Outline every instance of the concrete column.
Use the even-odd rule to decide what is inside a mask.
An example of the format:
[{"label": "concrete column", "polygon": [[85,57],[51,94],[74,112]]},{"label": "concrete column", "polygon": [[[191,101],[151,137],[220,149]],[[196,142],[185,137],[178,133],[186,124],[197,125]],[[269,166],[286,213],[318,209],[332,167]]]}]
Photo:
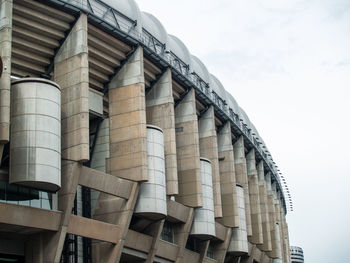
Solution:
[{"label": "concrete column", "polygon": [[290,247],[289,238],[288,225],[286,221],[285,222],[285,246],[286,260],[287,258],[286,262],[288,263],[292,262],[291,261]]},{"label": "concrete column", "polygon": [[58,210],[62,211],[62,215],[60,224],[58,232],[46,232],[43,234],[45,242],[42,242],[46,245],[43,248],[45,262],[52,263],[59,263],[60,261],[69,222],[73,206],[78,184],[81,166],[78,162],[70,161],[62,161],[62,186],[58,193]]},{"label": "concrete column", "polygon": [[256,167],[255,152],[253,148],[247,155],[246,159],[247,161],[247,171],[248,177],[249,193],[251,213],[252,229],[252,236],[247,239],[254,244],[263,244],[262,222],[261,215],[260,202],[259,191],[258,176]]},{"label": "concrete column", "polygon": [[218,157],[218,150],[216,129],[215,122],[214,107],[210,106],[208,110],[203,114],[198,123],[199,127],[199,136],[200,156],[208,159],[211,161],[212,171],[213,190],[214,196],[214,200],[215,218],[219,218],[222,217],[222,205],[221,194],[220,177]]},{"label": "concrete column", "polygon": [[242,135],[235,143],[233,147],[234,147],[235,169],[236,176],[236,180],[238,184],[242,185],[242,186],[244,190],[245,200],[246,220],[247,230],[247,234],[248,236],[252,236],[252,227],[251,214],[248,183],[247,168],[246,159],[245,157],[244,140]]},{"label": "concrete column", "polygon": [[236,183],[235,167],[234,158],[234,153],[232,143],[232,139],[231,126],[230,122],[227,122],[218,134],[218,146],[219,168],[220,173],[221,193],[222,202],[223,218],[220,220],[223,225],[230,227],[239,227],[239,221],[237,200]]},{"label": "concrete column", "polygon": [[210,240],[205,240],[207,241],[203,241],[199,242],[198,246],[199,254],[200,254],[198,262],[200,263],[203,262],[206,256],[210,242]]},{"label": "concrete column", "polygon": [[273,182],[272,185],[272,191],[274,199],[275,213],[275,233],[276,253],[276,258],[275,262],[282,262],[282,241],[281,243],[282,237],[282,230],[280,212],[280,199],[279,194],[277,191],[277,186],[276,182]]},{"label": "concrete column", "polygon": [[281,220],[282,238],[281,240],[282,244],[282,250],[283,262],[288,262],[288,258],[287,243],[287,236],[288,234],[286,226],[285,210],[281,199]]},{"label": "concrete column", "polygon": [[175,117],[174,102],[172,91],[172,81],[171,70],[167,69],[151,90],[146,97],[146,119],[148,124],[151,124],[162,128],[164,136],[164,151],[165,157],[166,179],[167,195],[177,195],[179,191],[178,190],[177,160],[176,153]]},{"label": "concrete column", "polygon": [[89,160],[89,85],[88,62],[87,27],[87,16],[82,13],[74,27],[56,55],[54,62],[54,81],[61,86],[61,95],[62,143],[62,158],[70,160],[84,162]]},{"label": "concrete column", "polygon": [[0,56],[2,60],[2,67],[0,70],[2,74],[0,78],[0,145],[8,142],[9,140],[10,111],[10,98],[11,76],[11,57],[12,35],[12,18],[13,0],[0,0]]},{"label": "concrete column", "polygon": [[185,224],[179,224],[175,225],[174,230],[174,239],[179,248],[178,249],[177,258],[175,262],[178,263],[183,262],[184,256],[184,252],[187,241],[191,228],[194,216],[194,209],[190,207],[189,213],[188,211],[187,219]]},{"label": "concrete column", "polygon": [[165,219],[164,219],[155,223],[150,227],[146,233],[147,234],[152,236],[152,245],[148,254],[148,257],[146,261],[144,262],[150,263],[154,261],[154,258],[157,252],[159,240],[160,240],[160,236],[164,225]]},{"label": "concrete column", "polygon": [[271,244],[272,250],[268,252],[267,253],[269,257],[273,258],[277,258],[278,256],[277,250],[276,229],[276,219],[275,210],[274,199],[271,182],[271,174],[267,173],[265,178],[267,193],[267,197],[268,203],[267,201],[268,206],[269,218],[271,238]]},{"label": "concrete column", "polygon": [[231,240],[232,230],[232,228],[226,228],[226,234],[224,242],[216,244],[214,247],[214,256],[215,260],[219,263],[224,263],[225,261],[226,254]]},{"label": "concrete column", "polygon": [[272,249],[271,238],[271,234],[269,218],[268,203],[267,193],[266,186],[264,171],[264,166],[263,161],[260,161],[257,167],[258,169],[259,187],[260,205],[262,221],[263,239],[263,244],[257,246],[263,251],[271,251]]},{"label": "concrete column", "polygon": [[279,235],[280,233],[279,240],[279,246],[280,250],[279,259],[281,259],[281,262],[285,262],[284,243],[284,228],[282,216],[283,210],[284,209],[283,206],[281,197],[281,193],[278,191],[277,190],[277,183],[274,183],[273,185],[276,190],[275,207],[277,207],[276,210],[278,214],[277,215],[279,227]]},{"label": "concrete column", "polygon": [[143,61],[143,50],[139,46],[134,53],[109,84],[109,104],[110,126],[110,157],[107,161],[107,170],[111,174],[127,179],[137,181],[145,181],[148,179],[147,174],[147,152],[146,119],[145,91]]},{"label": "concrete column", "polygon": [[175,109],[176,144],[177,150],[177,163],[178,169],[179,193],[176,198],[178,202],[191,207],[198,207],[202,206],[202,195],[200,171],[199,137],[198,132],[198,124],[196,112],[195,95],[194,89],[191,89]]}]

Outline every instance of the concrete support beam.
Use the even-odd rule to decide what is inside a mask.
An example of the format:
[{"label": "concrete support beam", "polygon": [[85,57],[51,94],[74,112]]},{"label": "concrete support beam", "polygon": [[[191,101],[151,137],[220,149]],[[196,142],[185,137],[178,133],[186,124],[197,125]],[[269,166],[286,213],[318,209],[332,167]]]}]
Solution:
[{"label": "concrete support beam", "polygon": [[127,180],[108,174],[83,166],[79,177],[79,185],[80,185],[108,194],[126,199],[129,199],[133,183],[132,181]]},{"label": "concrete support beam", "polygon": [[177,150],[177,163],[178,169],[179,193],[176,199],[178,202],[191,207],[198,207],[202,206],[202,195],[200,171],[199,137],[198,130],[198,124],[196,112],[195,95],[194,89],[191,89],[184,98],[177,106],[175,109],[176,144]]},{"label": "concrete support beam", "polygon": [[97,240],[106,241],[112,243],[117,243],[120,237],[121,230],[119,226],[91,219],[73,215],[71,215],[67,229],[67,233],[72,234]]},{"label": "concrete support beam", "polygon": [[75,196],[77,189],[81,166],[79,163],[71,161],[62,161],[62,171],[61,176],[62,185],[60,190],[58,193],[58,209],[63,212],[60,222],[59,227],[57,232],[53,233],[47,233],[45,236],[45,242],[44,253],[47,263],[59,263],[61,256],[64,243],[71,214],[74,203]]},{"label": "concrete support beam", "polygon": [[246,220],[247,230],[247,234],[248,236],[252,236],[252,227],[250,203],[249,194],[248,180],[247,171],[247,165],[245,156],[244,141],[243,136],[242,135],[235,143],[233,147],[234,148],[235,170],[236,176],[236,180],[238,184],[242,185],[242,186],[244,190],[245,202]]},{"label": "concrete support beam", "polygon": [[84,162],[89,160],[89,84],[88,61],[87,26],[87,15],[81,14],[78,20],[65,41],[58,52],[54,60],[54,81],[60,85],[61,89],[61,107],[62,111],[61,115],[62,121],[62,158],[70,160]]},{"label": "concrete support beam", "polygon": [[122,252],[127,236],[129,228],[130,223],[136,202],[139,191],[139,184],[135,182],[133,185],[129,200],[125,203],[123,202],[121,207],[115,206],[116,204],[112,199],[109,207],[105,207],[106,213],[99,216],[105,222],[118,225],[121,230],[121,234],[119,239],[116,245],[112,245],[109,243],[102,242],[98,244],[94,245],[94,251],[103,256],[94,262],[119,262]]},{"label": "concrete support beam", "polygon": [[237,201],[236,182],[235,168],[234,157],[234,153],[232,143],[231,126],[230,122],[227,122],[218,134],[218,146],[219,168],[220,174],[221,192],[222,204],[223,218],[219,221],[224,225],[230,227],[239,227],[238,205]]},{"label": "concrete support beam", "polygon": [[175,226],[174,232],[174,236],[175,242],[178,246],[179,247],[176,259],[176,261],[174,262],[178,263],[185,262],[184,259],[184,254],[185,248],[187,241],[191,228],[194,216],[194,210],[195,209],[191,208],[188,214],[187,219],[185,224],[179,224]]},{"label": "concrete support beam", "polygon": [[160,240],[158,246],[158,248],[156,256],[158,256],[162,258],[165,258],[171,261],[175,261],[177,257],[179,247],[175,244],[170,243],[165,241]]},{"label": "concrete support beam", "polygon": [[253,148],[246,156],[249,191],[250,206],[251,212],[252,234],[252,236],[247,239],[254,244],[263,244],[263,239],[262,222],[260,205],[259,190],[258,176],[256,167],[255,152]]},{"label": "concrete support beam", "polygon": [[147,147],[145,91],[143,63],[143,50],[139,46],[109,84],[109,99],[110,129],[110,157],[107,161],[107,169],[113,175],[123,178],[135,181],[145,181],[148,179],[147,174]]},{"label": "concrete support beam", "polygon": [[[31,228],[54,231],[58,230],[62,214],[61,212],[41,209],[36,208],[5,203],[0,202],[0,223],[13,225]],[[42,219],[45,218],[45,220]]]},{"label": "concrete support beam", "polygon": [[262,223],[263,237],[263,241],[264,241],[262,245],[258,245],[258,248],[263,251],[271,251],[272,249],[271,238],[271,234],[269,218],[268,203],[267,193],[266,186],[264,171],[264,166],[263,161],[260,161],[258,165],[257,164],[259,183],[259,188],[260,204]]},{"label": "concrete support beam", "polygon": [[155,223],[148,229],[147,234],[151,235],[153,237],[152,240],[152,244],[147,258],[146,263],[151,263],[153,262],[158,249],[158,245],[160,240],[160,236],[164,225],[165,219],[164,219]]},{"label": "concrete support beam", "polygon": [[0,145],[9,142],[10,111],[10,98],[11,76],[11,58],[12,36],[12,24],[13,0],[1,0],[0,3],[0,55],[2,62],[2,67],[0,70],[2,73],[0,79]]},{"label": "concrete support beam", "polygon": [[205,240],[207,241],[203,241],[198,244],[199,257],[199,261],[197,262],[203,262],[206,256],[210,242],[210,240]]},{"label": "concrete support beam", "polygon": [[214,248],[214,256],[215,260],[219,263],[224,263],[225,261],[226,253],[231,240],[232,230],[232,228],[226,228],[226,233],[224,241],[215,245]]},{"label": "concrete support beam", "polygon": [[188,215],[190,212],[191,208],[188,207],[177,202],[171,200],[167,200],[167,206],[168,218],[184,223],[188,220]]},{"label": "concrete support beam", "polygon": [[167,69],[147,95],[146,98],[146,119],[148,124],[151,124],[162,128],[164,136],[164,149],[165,159],[166,179],[167,195],[175,195],[179,194],[178,187],[177,162],[176,151],[175,119],[174,102],[172,91],[172,81],[171,70]]},{"label": "concrete support beam", "polygon": [[213,190],[214,198],[214,202],[215,218],[219,218],[222,217],[222,207],[221,192],[220,177],[218,157],[218,149],[216,129],[215,122],[214,107],[210,106],[209,108],[203,115],[199,120],[198,124],[199,126],[199,136],[200,156],[208,159],[211,161],[212,171]]}]

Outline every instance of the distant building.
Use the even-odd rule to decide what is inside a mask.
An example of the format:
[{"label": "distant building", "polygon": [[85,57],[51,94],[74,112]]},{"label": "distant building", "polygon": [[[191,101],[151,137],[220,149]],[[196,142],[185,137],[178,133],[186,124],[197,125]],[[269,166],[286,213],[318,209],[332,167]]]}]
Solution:
[{"label": "distant building", "polygon": [[290,251],[291,249],[291,262],[294,263],[304,263],[304,260],[303,249],[299,247],[295,246],[291,246]]}]

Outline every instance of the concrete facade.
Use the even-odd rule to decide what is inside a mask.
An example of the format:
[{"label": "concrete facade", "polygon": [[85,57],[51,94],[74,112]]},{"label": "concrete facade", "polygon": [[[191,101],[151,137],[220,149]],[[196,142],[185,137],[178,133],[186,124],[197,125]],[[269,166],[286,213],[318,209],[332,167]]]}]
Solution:
[{"label": "concrete facade", "polygon": [[[291,263],[285,199],[278,175],[270,160],[255,141],[248,118],[226,103],[226,92],[216,79],[216,88],[212,89],[208,72],[198,59],[196,71],[192,68],[191,55],[180,39],[168,35],[157,19],[149,14],[141,14],[134,0],[116,1],[90,1],[90,8],[86,1],[50,0],[0,0],[0,47],[3,66],[0,85],[0,257],[33,263],[130,262],[248,262],[269,263],[276,262]],[[60,189],[56,192],[47,191],[39,181],[27,187],[9,181],[11,174],[10,164],[17,164],[9,152],[11,146],[18,144],[18,139],[9,133],[11,125],[25,129],[29,124],[11,119],[10,114],[18,100],[11,104],[11,82],[16,79],[25,80],[29,77],[54,81],[61,89],[61,140]],[[163,131],[161,142],[157,135],[147,135],[147,125]],[[157,202],[153,202],[151,210],[147,198],[162,201],[162,209],[157,209]],[[161,175],[162,191],[156,191],[157,178]],[[46,147],[51,147],[55,142],[49,140]],[[37,144],[31,153],[35,157]]]}]

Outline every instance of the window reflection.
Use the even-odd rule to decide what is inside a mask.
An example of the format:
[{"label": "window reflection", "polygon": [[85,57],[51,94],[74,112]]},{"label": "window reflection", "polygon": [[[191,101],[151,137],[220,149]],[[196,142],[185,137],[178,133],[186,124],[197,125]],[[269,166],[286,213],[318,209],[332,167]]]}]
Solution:
[{"label": "window reflection", "polygon": [[52,210],[53,208],[52,198],[53,194],[46,192],[22,186],[16,185],[11,185],[6,181],[0,181],[0,202],[3,202],[13,204],[28,206],[45,209]]}]

